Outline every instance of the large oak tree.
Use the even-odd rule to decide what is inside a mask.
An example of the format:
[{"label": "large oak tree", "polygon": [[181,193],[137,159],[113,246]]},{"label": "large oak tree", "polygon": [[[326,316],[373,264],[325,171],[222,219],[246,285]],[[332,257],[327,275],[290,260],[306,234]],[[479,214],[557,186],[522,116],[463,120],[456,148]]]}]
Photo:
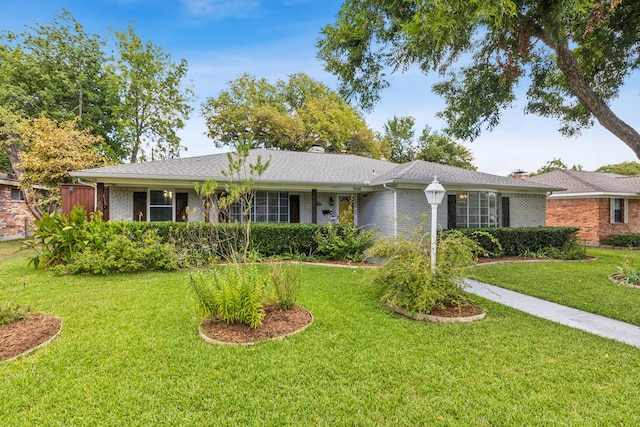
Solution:
[{"label": "large oak tree", "polygon": [[425,73],[438,72],[444,79],[433,87],[434,92],[445,98],[447,108],[439,114],[448,123],[448,131],[456,137],[473,140],[484,127],[491,129],[499,123],[501,112],[514,103],[517,85],[528,85],[526,112],[554,118],[561,122],[561,133],[572,136],[597,121],[626,144],[640,157],[640,133],[616,115],[609,106],[633,72],[640,67],[640,2],[633,0],[502,0],[477,1],[459,0],[436,1],[426,0],[346,0],[337,16],[336,23],[323,28],[318,55],[325,62],[327,70],[338,75],[341,81],[341,90],[347,95],[356,97],[364,108],[370,108],[379,100],[381,90],[388,86],[384,74],[417,66]]},{"label": "large oak tree", "polygon": [[208,97],[202,106],[202,114],[205,119],[208,130],[208,135],[218,147],[235,144],[240,140],[251,140],[253,147],[275,148],[297,151],[306,151],[314,145],[319,145],[331,152],[345,152],[380,157],[382,153],[382,146],[374,134],[367,126],[361,114],[336,92],[305,74],[292,74],[287,81],[279,80],[274,84],[263,78],[259,79],[247,74],[229,82],[226,90],[221,91],[216,97]]}]

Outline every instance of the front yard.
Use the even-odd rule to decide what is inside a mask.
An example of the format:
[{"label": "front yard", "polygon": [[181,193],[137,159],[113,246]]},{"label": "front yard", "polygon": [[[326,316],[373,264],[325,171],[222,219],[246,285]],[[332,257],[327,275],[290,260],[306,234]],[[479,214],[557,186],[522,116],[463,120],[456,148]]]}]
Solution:
[{"label": "front yard", "polygon": [[[637,425],[640,421],[640,351],[636,348],[561,326],[472,296],[474,301],[489,311],[486,319],[476,323],[443,325],[419,323],[385,312],[377,303],[378,291],[370,283],[370,270],[305,265],[299,304],[314,313],[314,323],[304,332],[281,341],[266,342],[253,347],[214,346],[198,338],[197,327],[201,319],[187,281],[188,271],[100,276],[60,276],[27,267],[26,256],[7,250],[16,243],[0,243],[0,299],[30,306],[33,310],[54,314],[64,321],[61,335],[48,346],[18,360],[0,364],[0,412],[3,424],[14,426],[41,425],[520,425]],[[621,255],[604,250],[596,262],[580,264],[588,271],[583,280],[598,283],[592,303],[607,311],[608,295],[621,293],[631,300],[624,316],[634,319],[632,306],[639,307],[638,290],[607,285],[594,276],[621,262]],[[564,298],[575,289],[560,293],[567,266],[561,263],[527,264],[531,285],[553,279],[557,293]],[[494,274],[496,270],[519,271],[520,266],[486,266],[471,272],[475,276]]]}]

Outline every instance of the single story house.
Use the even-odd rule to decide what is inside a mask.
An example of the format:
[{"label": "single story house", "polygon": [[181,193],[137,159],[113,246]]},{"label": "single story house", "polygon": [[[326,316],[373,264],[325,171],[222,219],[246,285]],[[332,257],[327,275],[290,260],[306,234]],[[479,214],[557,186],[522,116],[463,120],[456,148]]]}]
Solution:
[{"label": "single story house", "polygon": [[566,188],[561,191],[555,191],[547,197],[546,221],[549,226],[573,226],[581,228],[577,237],[586,244],[598,245],[610,234],[634,232],[640,232],[640,176],[629,176],[607,173],[566,170],[557,170],[525,179],[530,182]]},{"label": "single story house", "polygon": [[[386,236],[394,236],[419,224],[424,213],[431,214],[423,191],[436,177],[446,190],[446,196],[437,213],[440,228],[489,227],[520,227],[545,225],[545,201],[547,194],[561,188],[417,160],[403,164],[346,154],[252,149],[247,162],[253,163],[260,157],[263,161],[270,160],[268,168],[255,184],[256,195],[251,212],[252,221],[260,222],[311,223],[322,224],[346,219],[358,225],[377,229]],[[227,153],[204,156],[111,166],[72,172],[71,176],[94,187],[93,199],[106,218],[139,221],[203,221],[202,202],[194,190],[194,183],[212,179],[218,181],[221,192],[228,179],[222,172],[228,169]],[[211,221],[224,220],[228,215],[239,218],[239,212],[232,209],[224,215],[211,214]]]},{"label": "single story house", "polygon": [[35,219],[27,205],[20,187],[19,181],[12,175],[0,173],[0,240],[5,240],[18,239],[26,237],[31,223]]}]

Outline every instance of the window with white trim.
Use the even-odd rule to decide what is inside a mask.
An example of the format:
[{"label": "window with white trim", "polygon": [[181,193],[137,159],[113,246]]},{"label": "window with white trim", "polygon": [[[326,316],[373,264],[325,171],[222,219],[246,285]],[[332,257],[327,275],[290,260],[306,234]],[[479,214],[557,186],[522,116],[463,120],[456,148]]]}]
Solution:
[{"label": "window with white trim", "polygon": [[[288,192],[268,191],[256,191],[250,211],[250,217],[253,222],[285,223],[289,223],[289,213]],[[229,207],[229,214],[232,220],[242,222],[244,209],[241,202],[236,202]]]},{"label": "window with white trim", "polygon": [[456,196],[456,219],[455,224],[456,228],[499,227],[499,205],[500,195],[499,193],[483,191],[469,191],[467,192],[459,192]]},{"label": "window with white trim", "polygon": [[610,223],[628,223],[628,206],[627,199],[619,198],[610,198]]},{"label": "window with white trim", "polygon": [[149,190],[149,221],[173,221],[173,191],[167,190]]}]

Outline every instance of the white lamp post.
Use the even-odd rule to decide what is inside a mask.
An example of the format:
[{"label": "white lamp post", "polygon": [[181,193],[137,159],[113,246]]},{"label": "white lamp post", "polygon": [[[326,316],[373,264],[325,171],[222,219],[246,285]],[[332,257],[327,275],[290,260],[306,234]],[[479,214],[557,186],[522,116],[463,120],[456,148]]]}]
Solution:
[{"label": "white lamp post", "polygon": [[446,191],[442,185],[438,182],[435,176],[433,181],[424,191],[427,201],[431,207],[431,272],[435,274],[436,264],[436,248],[437,226],[437,208],[442,202]]}]

